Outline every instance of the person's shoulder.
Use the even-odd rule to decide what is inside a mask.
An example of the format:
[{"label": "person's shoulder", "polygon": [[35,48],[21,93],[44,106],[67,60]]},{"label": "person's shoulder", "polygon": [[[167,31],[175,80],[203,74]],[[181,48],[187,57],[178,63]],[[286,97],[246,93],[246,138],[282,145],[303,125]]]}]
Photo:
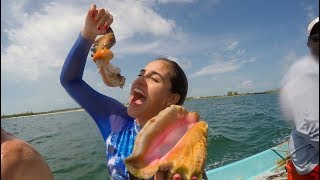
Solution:
[{"label": "person's shoulder", "polygon": [[302,58],[294,63],[293,64],[290,69],[289,71],[295,71],[293,72],[303,73],[314,72],[319,71],[319,64],[313,57],[309,56],[306,56]]},{"label": "person's shoulder", "polygon": [[291,82],[298,79],[301,79],[301,77],[311,76],[319,74],[319,63],[309,56],[306,56],[297,61],[292,64],[287,72],[284,76],[282,80],[282,83],[283,85],[291,81]]},{"label": "person's shoulder", "polygon": [[17,138],[15,139],[7,140],[1,144],[1,177],[7,177],[11,179],[15,179],[16,178],[18,179],[24,175],[24,179],[53,179],[50,169],[44,158],[29,144],[26,142]]},{"label": "person's shoulder", "polygon": [[22,140],[16,138],[16,139],[7,140],[1,144],[1,157],[2,159],[6,158],[10,158],[11,159],[19,162],[26,161],[28,160],[39,156],[38,152],[30,145],[26,142]]}]

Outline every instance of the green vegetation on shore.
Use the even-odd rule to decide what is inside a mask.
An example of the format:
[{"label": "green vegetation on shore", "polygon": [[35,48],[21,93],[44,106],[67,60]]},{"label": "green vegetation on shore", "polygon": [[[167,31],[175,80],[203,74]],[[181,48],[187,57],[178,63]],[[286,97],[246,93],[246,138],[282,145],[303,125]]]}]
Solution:
[{"label": "green vegetation on shore", "polygon": [[248,93],[239,93],[236,91],[228,91],[226,95],[220,96],[205,96],[193,97],[189,97],[185,99],[187,100],[201,99],[218,98],[226,97],[237,96],[254,95],[259,94],[268,94],[277,93],[280,91],[278,90],[269,90],[267,91],[260,92]]},{"label": "green vegetation on shore", "polygon": [[83,108],[65,108],[67,109],[62,109],[50,111],[44,112],[31,112],[33,111],[16,114],[6,115],[1,115],[1,119],[8,118],[10,118],[24,116],[38,115],[43,114],[54,113],[63,112],[70,111],[79,110]]},{"label": "green vegetation on shore", "polygon": [[[255,95],[253,94],[267,94],[276,93],[280,90],[270,90],[268,91],[261,92],[247,93],[243,93],[241,94],[236,91],[230,91],[226,93],[228,94],[221,96],[208,96],[190,97],[186,98],[186,100],[202,99],[217,98],[227,97],[234,96]],[[80,108],[69,108],[56,110],[44,112],[31,112],[33,111],[16,114],[6,115],[1,115],[1,119],[8,118],[18,117],[25,116],[38,115],[43,114],[54,113],[70,111],[79,110],[83,108],[78,107]],[[128,102],[123,105],[128,106]]]}]

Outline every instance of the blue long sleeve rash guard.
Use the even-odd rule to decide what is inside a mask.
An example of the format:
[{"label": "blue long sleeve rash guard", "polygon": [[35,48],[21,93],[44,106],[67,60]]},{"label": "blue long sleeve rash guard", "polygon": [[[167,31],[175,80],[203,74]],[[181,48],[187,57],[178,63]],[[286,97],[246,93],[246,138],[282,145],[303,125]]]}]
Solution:
[{"label": "blue long sleeve rash guard", "polygon": [[82,79],[87,57],[93,42],[94,41],[84,38],[80,33],[75,43],[69,53],[64,63],[60,77],[60,81],[62,85],[69,94],[80,106],[86,110],[96,123],[104,139],[106,147],[106,158],[109,175],[114,179],[129,179],[129,174],[124,164],[124,159],[131,155],[135,138],[140,129],[140,127],[133,118],[127,114],[127,108],[118,101],[112,98],[99,93],[92,88]]}]

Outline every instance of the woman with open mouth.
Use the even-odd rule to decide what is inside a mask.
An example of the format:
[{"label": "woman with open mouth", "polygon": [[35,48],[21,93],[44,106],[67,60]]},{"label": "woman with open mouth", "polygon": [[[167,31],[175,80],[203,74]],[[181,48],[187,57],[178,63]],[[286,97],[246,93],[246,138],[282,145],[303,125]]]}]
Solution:
[{"label": "woman with open mouth", "polygon": [[[131,178],[124,164],[124,159],[131,155],[135,139],[139,131],[146,123],[150,119],[158,114],[158,113],[171,105],[182,105],[187,95],[188,85],[187,79],[185,74],[178,64],[166,58],[159,58],[150,62],[138,73],[138,77],[132,84],[130,95],[128,108],[118,101],[110,97],[100,94],[89,86],[82,78],[87,56],[92,45],[98,35],[104,35],[112,23],[113,19],[112,15],[106,10],[102,8],[98,9],[95,5],[92,5],[87,13],[84,26],[75,43],[68,55],[63,66],[60,78],[62,85],[73,99],[87,111],[97,124],[104,139],[106,146],[107,163],[109,175],[114,179],[127,179]],[[180,179],[180,175],[176,174],[173,178]]]}]

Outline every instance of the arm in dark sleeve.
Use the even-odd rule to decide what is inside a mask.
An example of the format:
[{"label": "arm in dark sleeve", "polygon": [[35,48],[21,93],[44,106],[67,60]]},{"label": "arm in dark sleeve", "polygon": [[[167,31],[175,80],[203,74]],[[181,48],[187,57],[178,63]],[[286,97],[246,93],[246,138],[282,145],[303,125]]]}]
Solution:
[{"label": "arm in dark sleeve", "polygon": [[62,85],[71,97],[83,108],[87,111],[97,124],[104,138],[110,133],[110,116],[115,114],[123,110],[124,106],[118,101],[112,98],[103,95],[99,93],[89,86],[82,78],[87,56],[92,45],[94,42],[83,37],[80,33],[75,43],[69,53],[64,63],[60,76],[60,81]]}]

